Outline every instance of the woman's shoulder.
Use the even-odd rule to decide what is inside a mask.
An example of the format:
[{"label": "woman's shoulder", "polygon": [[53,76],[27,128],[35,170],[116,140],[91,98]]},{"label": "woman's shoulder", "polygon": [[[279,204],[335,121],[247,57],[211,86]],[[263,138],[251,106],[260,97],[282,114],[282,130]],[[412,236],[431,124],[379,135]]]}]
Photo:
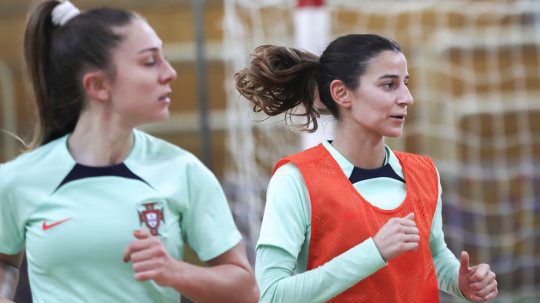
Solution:
[{"label": "woman's shoulder", "polygon": [[274,192],[290,192],[292,191],[301,196],[305,193],[306,189],[304,178],[300,171],[294,163],[288,162],[277,169],[274,173],[271,178],[268,186],[268,190]]},{"label": "woman's shoulder", "polygon": [[439,173],[435,163],[432,158],[426,155],[390,150],[390,157],[389,162],[394,169],[398,168],[401,172],[402,167],[401,164],[408,166],[414,165],[415,167],[427,169],[429,171],[436,173],[438,179],[439,177]]},{"label": "woman's shoulder", "polygon": [[272,178],[277,179],[289,179],[294,180],[298,179],[303,180],[302,176],[299,169],[298,168],[294,163],[289,161],[278,168],[277,168],[272,177]]},{"label": "woman's shoulder", "polygon": [[421,154],[394,150],[387,147],[390,152],[399,158],[410,159],[415,159],[427,161],[432,161],[430,156]]},{"label": "woman's shoulder", "polygon": [[134,131],[136,143],[135,157],[141,159],[155,159],[163,164],[171,161],[185,165],[192,164],[198,165],[200,161],[197,157],[190,152],[170,142],[139,130]]},{"label": "woman's shoulder", "polygon": [[25,171],[43,166],[47,166],[51,163],[43,163],[48,160],[52,160],[59,157],[58,153],[59,151],[59,146],[63,138],[61,138],[50,142],[37,148],[30,150],[22,151],[18,156],[11,160],[2,164],[1,166],[4,172],[8,171],[12,172],[19,171]]},{"label": "woman's shoulder", "polygon": [[15,182],[20,181],[27,181],[36,178],[41,178],[48,175],[48,171],[52,169],[57,169],[63,165],[63,163],[69,164],[70,159],[65,157],[62,147],[63,142],[65,142],[64,138],[59,138],[37,148],[23,152],[15,158],[7,162],[0,164],[0,180],[2,180],[1,184],[7,184],[11,181]]}]

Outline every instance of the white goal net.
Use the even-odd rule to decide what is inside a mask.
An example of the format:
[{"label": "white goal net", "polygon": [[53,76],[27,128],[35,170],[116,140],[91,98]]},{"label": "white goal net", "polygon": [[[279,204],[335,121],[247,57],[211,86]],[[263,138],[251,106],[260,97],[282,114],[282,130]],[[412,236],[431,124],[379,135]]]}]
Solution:
[{"label": "white goal net", "polygon": [[[327,1],[325,8],[329,12],[331,38],[348,33],[377,33],[400,42],[409,64],[410,90],[415,99],[402,138],[386,141],[394,149],[429,155],[433,158],[439,170],[443,184],[443,212],[446,240],[452,251],[468,250],[474,262],[488,262],[497,274],[500,291],[499,302],[540,302],[540,1],[376,1]],[[233,73],[247,65],[250,54],[256,46],[263,44],[293,45],[295,1],[268,0],[264,1],[225,0],[225,29],[226,87],[228,94],[228,135],[226,143],[229,163],[225,175],[225,186],[232,199],[233,209],[251,250],[257,238],[264,205],[265,192],[273,166],[281,157],[301,150],[300,134],[284,126],[283,118],[264,120],[253,113],[247,101],[242,99],[234,89]]]}]

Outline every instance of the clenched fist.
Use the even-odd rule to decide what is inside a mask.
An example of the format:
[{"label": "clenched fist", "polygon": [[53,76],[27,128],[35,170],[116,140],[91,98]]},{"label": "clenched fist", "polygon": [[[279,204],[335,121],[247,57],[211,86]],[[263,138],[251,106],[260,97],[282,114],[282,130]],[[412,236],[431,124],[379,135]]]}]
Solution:
[{"label": "clenched fist", "polygon": [[387,261],[407,251],[415,251],[418,247],[420,239],[419,231],[414,220],[414,213],[409,213],[408,215],[402,218],[392,218],[385,223],[373,238],[375,244],[384,260]]}]

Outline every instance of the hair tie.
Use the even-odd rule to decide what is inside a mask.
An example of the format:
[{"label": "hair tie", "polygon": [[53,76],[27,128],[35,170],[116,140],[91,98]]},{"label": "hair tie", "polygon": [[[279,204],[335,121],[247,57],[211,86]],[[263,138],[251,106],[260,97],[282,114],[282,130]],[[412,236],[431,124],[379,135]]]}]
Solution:
[{"label": "hair tie", "polygon": [[51,15],[53,24],[57,25],[58,26],[62,26],[74,17],[80,14],[80,10],[76,7],[70,2],[66,0],[54,8]]}]

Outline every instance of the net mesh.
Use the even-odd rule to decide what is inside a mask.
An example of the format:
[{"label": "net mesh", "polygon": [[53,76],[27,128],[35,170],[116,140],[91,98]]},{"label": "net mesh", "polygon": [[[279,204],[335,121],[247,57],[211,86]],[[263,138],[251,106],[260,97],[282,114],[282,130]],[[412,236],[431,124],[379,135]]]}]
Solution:
[{"label": "net mesh", "polygon": [[[393,149],[429,155],[433,158],[440,172],[443,185],[443,210],[444,230],[449,247],[456,253],[463,249],[469,251],[473,262],[488,262],[497,274],[501,302],[538,302],[540,298],[540,3],[533,1],[339,1],[328,1],[326,8],[330,12],[332,38],[347,33],[373,32],[399,41],[408,60],[411,78],[410,89],[415,99],[402,138],[386,141]],[[226,142],[229,161],[225,177],[226,188],[232,198],[233,209],[251,250],[257,238],[264,207],[264,196],[273,165],[281,157],[301,150],[300,134],[284,126],[283,117],[265,120],[252,112],[249,105],[233,88],[233,73],[247,65],[250,54],[256,46],[263,44],[294,45],[293,13],[296,8],[293,1],[257,1],[225,0],[225,28],[226,88],[228,96],[228,137]],[[443,297],[443,301],[452,302],[451,298]]]}]

